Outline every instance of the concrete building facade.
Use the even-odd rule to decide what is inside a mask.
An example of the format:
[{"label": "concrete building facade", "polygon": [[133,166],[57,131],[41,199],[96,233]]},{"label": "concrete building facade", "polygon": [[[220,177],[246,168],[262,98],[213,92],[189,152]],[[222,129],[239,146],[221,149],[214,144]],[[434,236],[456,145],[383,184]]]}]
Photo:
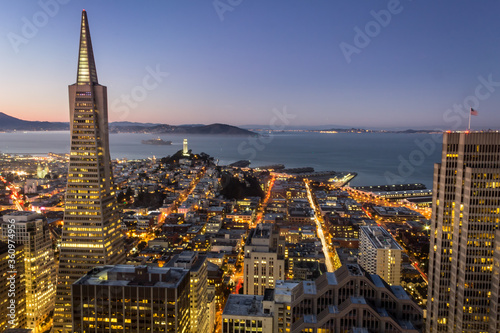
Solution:
[{"label": "concrete building facade", "polygon": [[244,294],[251,295],[263,295],[266,288],[274,288],[276,281],[285,279],[286,273],[285,269],[284,248],[284,238],[279,236],[279,230],[272,224],[265,224],[261,223],[251,230],[244,247]]},{"label": "concrete building facade", "polygon": [[[326,273],[313,281],[278,281],[274,289],[267,289],[263,296],[231,295],[223,313],[223,333],[243,332],[314,333],[357,332],[361,329],[374,333],[421,333],[423,322],[423,313],[419,306],[411,299],[401,286],[390,286],[377,275],[370,274],[356,264],[343,266],[333,273]],[[272,327],[269,326],[269,318],[272,318]]]},{"label": "concrete building facade", "polygon": [[360,235],[359,252],[359,264],[367,271],[371,274],[377,274],[391,285],[400,285],[401,279],[401,271],[402,253],[403,249],[385,229],[379,226],[361,226],[359,234]]}]

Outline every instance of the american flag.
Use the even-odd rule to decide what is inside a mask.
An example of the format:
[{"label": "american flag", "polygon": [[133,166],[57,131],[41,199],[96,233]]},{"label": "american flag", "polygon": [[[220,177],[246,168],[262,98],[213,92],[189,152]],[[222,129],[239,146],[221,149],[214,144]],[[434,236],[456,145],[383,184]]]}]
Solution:
[{"label": "american flag", "polygon": [[470,110],[470,114],[474,116],[478,116],[478,111],[473,109],[472,107]]}]

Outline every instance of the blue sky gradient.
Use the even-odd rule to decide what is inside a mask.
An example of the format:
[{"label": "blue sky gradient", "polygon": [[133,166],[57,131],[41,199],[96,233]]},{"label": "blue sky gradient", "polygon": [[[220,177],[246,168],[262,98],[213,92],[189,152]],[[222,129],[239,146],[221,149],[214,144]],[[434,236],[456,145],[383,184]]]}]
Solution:
[{"label": "blue sky gradient", "polygon": [[[0,111],[23,119],[61,121],[69,120],[67,86],[76,81],[79,29],[82,8],[87,10],[100,84],[108,86],[109,121],[134,121],[176,124],[221,122],[234,125],[257,124],[267,125],[274,116],[273,109],[285,110],[296,117],[289,121],[291,126],[314,125],[335,125],[378,128],[426,128],[465,129],[468,121],[466,111],[453,111],[454,104],[465,110],[472,106],[479,110],[479,116],[473,119],[473,129],[500,127],[500,3],[491,1],[366,1],[294,0],[268,1],[264,0],[176,1],[71,1],[44,0],[40,1],[0,1]],[[144,78],[155,68],[170,73],[144,94]],[[367,25],[373,29],[368,45],[355,44],[356,27],[365,32]],[[396,7],[385,27],[376,21],[372,13]],[[341,42],[358,48],[347,60],[342,51]],[[123,98],[134,93],[139,96],[128,105]],[[27,21],[35,27],[35,32],[26,33]],[[222,13],[216,10],[214,2],[229,10]]]}]

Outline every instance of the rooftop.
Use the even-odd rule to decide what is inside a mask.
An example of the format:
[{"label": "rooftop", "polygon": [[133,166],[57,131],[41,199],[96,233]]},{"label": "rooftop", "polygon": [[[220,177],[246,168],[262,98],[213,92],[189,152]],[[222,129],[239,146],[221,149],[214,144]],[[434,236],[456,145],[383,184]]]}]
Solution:
[{"label": "rooftop", "polygon": [[396,285],[395,285],[390,286],[390,287],[394,295],[399,299],[405,299],[409,300],[410,298],[402,286]]},{"label": "rooftop", "polygon": [[358,260],[359,251],[358,249],[346,248],[336,248],[335,250],[338,257],[342,265],[349,264],[356,264]]},{"label": "rooftop", "polygon": [[377,226],[360,226],[360,230],[371,242],[374,247],[378,249],[388,249],[403,250],[399,245],[394,239],[384,228]]},{"label": "rooftop", "polygon": [[262,303],[264,296],[246,295],[230,294],[223,312],[223,315],[246,316],[250,316],[271,317],[272,313],[264,314],[263,309]]},{"label": "rooftop", "polygon": [[3,222],[7,222],[12,219],[16,220],[16,222],[25,221],[30,221],[35,219],[36,218],[42,218],[42,216],[35,212],[27,211],[15,211],[4,215],[3,218]]},{"label": "rooftop", "polygon": [[349,265],[345,265],[349,272],[352,276],[361,276],[363,275],[363,271],[361,270],[359,265],[355,264],[347,264]]},{"label": "rooftop", "polygon": [[386,286],[386,285],[382,279],[378,275],[374,274],[371,274],[369,275],[371,279],[375,286],[382,288],[385,288]]},{"label": "rooftop", "polygon": [[281,294],[284,295],[290,295],[292,290],[298,285],[302,282],[299,281],[289,280],[277,280],[275,285],[275,289],[274,290],[277,295]]},{"label": "rooftop", "polygon": [[329,284],[331,285],[335,285],[338,284],[337,278],[335,274],[333,273],[325,273]]},{"label": "rooftop", "polygon": [[107,266],[100,266],[91,270],[84,276],[74,282],[74,285],[100,285],[123,286],[146,287],[172,288],[176,288],[190,271],[180,268],[164,267],[155,267],[143,265],[139,266],[129,265],[109,265]]},{"label": "rooftop", "polygon": [[266,225],[266,224],[261,223],[257,225],[257,226],[251,234],[250,237],[255,238],[269,238],[271,234],[272,230],[272,228],[270,225]]},{"label": "rooftop", "polygon": [[192,251],[184,251],[179,254],[175,255],[164,267],[179,267],[184,269],[188,269],[192,272],[198,271],[202,266],[205,261],[206,257],[205,255],[200,255],[196,252]]},{"label": "rooftop", "polygon": [[309,294],[313,295],[317,293],[316,285],[315,281],[303,281],[303,285],[304,291],[305,294]]}]

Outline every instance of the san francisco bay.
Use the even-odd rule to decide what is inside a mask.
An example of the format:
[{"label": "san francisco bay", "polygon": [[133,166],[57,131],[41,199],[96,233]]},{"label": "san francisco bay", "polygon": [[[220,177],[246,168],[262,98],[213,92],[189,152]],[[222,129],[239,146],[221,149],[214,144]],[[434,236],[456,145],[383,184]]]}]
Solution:
[{"label": "san francisco bay", "polygon": [[[354,185],[374,185],[394,183],[423,183],[432,189],[433,164],[441,160],[441,135],[425,134],[361,133],[341,133],[331,134],[311,132],[286,132],[271,134],[260,139],[237,136],[195,135],[112,134],[110,136],[110,148],[112,158],[141,159],[155,156],[159,158],[170,155],[181,149],[183,139],[188,138],[189,148],[195,153],[204,152],[219,160],[219,164],[227,164],[240,160],[250,160],[253,167],[275,164],[284,164],[287,168],[312,167],[317,171],[351,171],[359,174],[350,184]],[[65,131],[56,132],[20,132],[0,133],[0,152],[37,155],[49,153],[68,153],[70,145],[69,132]],[[140,141],[158,137],[167,141],[172,141],[172,145],[143,145]]]}]

